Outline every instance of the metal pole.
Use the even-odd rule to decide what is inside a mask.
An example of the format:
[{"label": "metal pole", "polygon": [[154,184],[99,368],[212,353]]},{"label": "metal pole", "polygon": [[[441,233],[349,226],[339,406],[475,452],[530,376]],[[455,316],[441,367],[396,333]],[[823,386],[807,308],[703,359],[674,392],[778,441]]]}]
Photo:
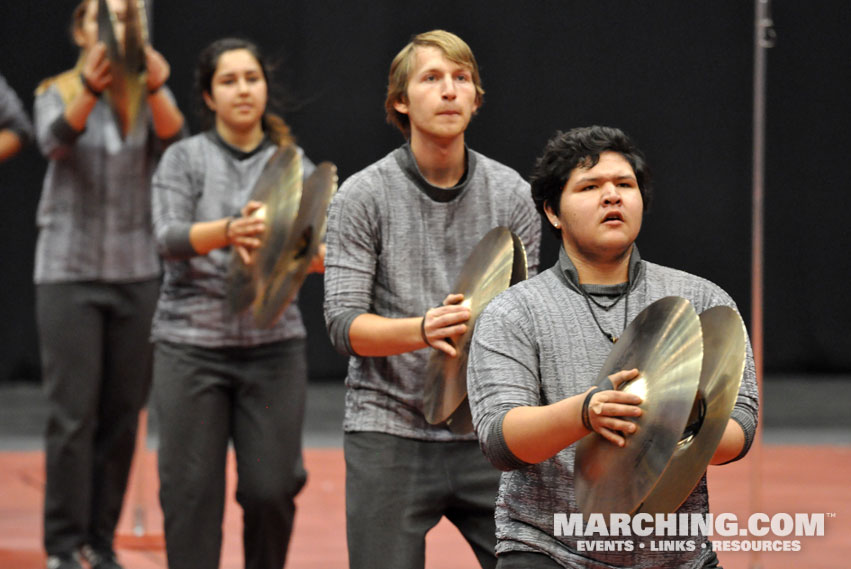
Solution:
[{"label": "metal pole", "polygon": [[[766,50],[774,46],[775,36],[773,24],[770,14],[770,0],[755,0],[755,12],[753,132],[752,212],[752,283],[751,294],[752,304],[751,319],[752,345],[754,356],[756,378],[761,402],[763,389],[763,289],[764,189]],[[761,428],[757,430],[751,451],[750,502],[750,512],[754,513],[762,511],[761,479],[762,475],[762,441]],[[753,551],[749,567],[756,569],[761,568],[760,553]],[[759,424],[762,425],[762,405],[760,405]]]}]

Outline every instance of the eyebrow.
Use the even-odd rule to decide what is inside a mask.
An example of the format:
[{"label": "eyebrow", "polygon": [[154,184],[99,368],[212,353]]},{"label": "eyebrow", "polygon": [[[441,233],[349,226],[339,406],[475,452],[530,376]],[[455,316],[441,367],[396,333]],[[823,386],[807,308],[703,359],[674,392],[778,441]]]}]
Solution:
[{"label": "eyebrow", "polygon": [[577,185],[582,183],[593,182],[599,182],[603,180],[613,179],[618,181],[623,180],[637,181],[636,175],[632,174],[628,174],[624,173],[613,176],[584,176],[579,178],[576,182]]}]

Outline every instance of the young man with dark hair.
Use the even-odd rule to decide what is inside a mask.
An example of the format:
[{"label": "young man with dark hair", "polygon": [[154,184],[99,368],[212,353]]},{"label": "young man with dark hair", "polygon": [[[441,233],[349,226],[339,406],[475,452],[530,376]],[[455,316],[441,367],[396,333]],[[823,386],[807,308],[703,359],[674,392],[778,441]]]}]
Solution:
[{"label": "young man with dark hair", "polygon": [[[639,395],[609,389],[590,394],[588,419],[583,421],[583,404],[617,337],[646,306],[666,296],[681,296],[690,301],[699,314],[715,305],[735,306],[731,298],[715,284],[690,274],[641,260],[635,243],[650,194],[650,176],[644,157],[624,133],[615,128],[589,127],[559,133],[549,141],[531,177],[532,196],[541,215],[559,236],[562,244],[558,262],[550,269],[505,291],[487,306],[476,323],[468,368],[468,393],[475,427],[483,450],[492,463],[504,471],[496,511],[498,568],[620,567],[673,568],[716,567],[717,559],[705,537],[696,537],[692,551],[653,551],[641,536],[632,538],[634,547],[611,551],[580,551],[577,537],[554,535],[554,515],[578,513],[574,481],[575,443],[593,430],[620,447],[636,426],[625,418],[641,416]],[[740,459],[748,451],[756,430],[758,399],[752,353],[748,347],[744,374],[735,407],[711,463],[720,464]],[[678,512],[707,514],[708,499],[705,474]],[[637,376],[638,370],[623,370],[609,376],[615,386]],[[625,485],[634,473],[623,472]]]},{"label": "young man with dark hair", "polygon": [[391,65],[386,105],[389,121],[400,128],[409,142],[345,181],[329,208],[325,282],[325,317],[333,345],[351,358],[346,383],[345,439],[348,549],[351,568],[418,569],[424,566],[424,536],[444,515],[461,530],[483,568],[495,567],[493,507],[500,474],[483,458],[472,433],[458,436],[443,425],[429,425],[422,412],[426,363],[433,348],[455,357],[457,352],[448,338],[464,332],[471,314],[451,288],[476,244],[492,228],[505,225],[524,241],[530,272],[537,268],[541,226],[524,180],[515,171],[466,147],[464,134],[473,114],[481,107],[483,93],[475,60],[469,46],[454,34],[437,30],[418,35],[398,54]]}]

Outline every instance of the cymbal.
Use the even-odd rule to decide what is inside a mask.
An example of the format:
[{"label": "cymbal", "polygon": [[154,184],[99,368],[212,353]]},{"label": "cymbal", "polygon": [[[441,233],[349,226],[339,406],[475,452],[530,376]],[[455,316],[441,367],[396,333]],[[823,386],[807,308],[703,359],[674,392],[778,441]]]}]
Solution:
[{"label": "cymbal", "polygon": [[[257,294],[252,306],[255,321],[259,327],[271,327],[295,296],[307,275],[310,263],[318,252],[326,230],[326,213],[331,199],[337,188],[338,180],[336,166],[329,162],[322,162],[304,183],[297,215],[291,225],[267,221],[267,244],[260,248],[258,260],[258,283]],[[287,197],[274,194],[267,203],[269,210],[286,209],[285,201]]]},{"label": "cymbal", "polygon": [[451,339],[457,351],[457,356],[453,358],[438,350],[432,350],[427,364],[424,391],[423,410],[426,420],[433,425],[446,421],[453,432],[464,433],[473,431],[469,408],[459,409],[462,405],[468,407],[466,377],[469,346],[477,318],[486,305],[498,294],[514,284],[527,278],[527,265],[525,249],[521,240],[506,227],[496,227],[488,232],[479,242],[466,260],[460,275],[453,288],[452,293],[461,293],[465,296],[461,304],[470,307],[471,313],[466,332],[458,337]]},{"label": "cymbal", "polygon": [[[301,200],[303,171],[301,158],[293,144],[278,149],[269,159],[254,186],[249,199],[265,204],[252,215],[265,218],[267,228],[259,251],[254,254],[254,263],[246,265],[239,254],[233,249],[227,277],[227,301],[231,314],[239,313],[251,306],[257,295],[257,284],[261,270],[258,263],[260,251],[267,249],[276,252],[281,250],[295,220]],[[274,268],[275,254],[268,254],[261,260],[267,264],[265,270],[268,274]]]},{"label": "cymbal", "polygon": [[639,508],[637,512],[658,513],[670,513],[676,511],[701,479],[722,437],[736,401],[744,369],[746,349],[746,334],[744,324],[739,314],[732,307],[718,306],[707,310],[700,315],[704,353],[697,395],[685,430],[676,447],[670,462],[650,494]]},{"label": "cymbal", "polygon": [[105,42],[112,80],[104,95],[113,112],[121,133],[124,138],[135,128],[144,105],[147,88],[147,75],[144,48],[148,40],[147,14],[145,0],[127,0],[123,41],[119,40],[115,30],[116,16],[111,10],[106,0],[99,0],[98,9],[98,32],[99,40]]},{"label": "cymbal", "polygon": [[608,376],[621,370],[639,369],[639,377],[619,387],[624,391],[638,394],[643,398],[641,418],[627,418],[638,425],[636,432],[625,436],[625,447],[617,447],[596,433],[590,433],[577,443],[574,467],[577,505],[584,514],[634,513],[650,493],[667,466],[685,428],[697,393],[703,356],[702,332],[699,318],[689,301],[678,297],[665,297],[649,305],[632,321],[614,347],[598,375],[597,384],[601,386],[609,383]]}]

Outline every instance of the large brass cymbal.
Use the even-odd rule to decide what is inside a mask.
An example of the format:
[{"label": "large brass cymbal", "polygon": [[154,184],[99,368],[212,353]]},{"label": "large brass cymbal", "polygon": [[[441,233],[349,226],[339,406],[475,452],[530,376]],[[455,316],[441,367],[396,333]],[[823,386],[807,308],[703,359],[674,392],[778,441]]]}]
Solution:
[{"label": "large brass cymbal", "polygon": [[[331,199],[337,188],[338,179],[336,166],[328,162],[322,162],[305,182],[296,218],[286,232],[276,224],[266,228],[269,243],[260,249],[258,261],[258,292],[252,307],[256,323],[261,327],[271,327],[295,296],[307,275],[311,261],[318,252],[326,230],[326,212]],[[268,203],[270,210],[275,210],[277,198],[273,196]]]},{"label": "large brass cymbal", "polygon": [[[232,314],[239,313],[251,306],[257,295],[257,288],[261,272],[269,273],[273,270],[276,259],[275,253],[281,251],[295,221],[302,195],[303,170],[301,157],[292,144],[278,149],[268,160],[252,190],[250,199],[265,204],[253,214],[265,219],[266,228],[260,249],[254,254],[254,262],[247,266],[236,251],[232,251],[231,259],[227,278],[227,302]],[[259,256],[263,250],[269,250],[273,253],[264,255],[262,261]],[[261,270],[260,263],[267,263]]]},{"label": "large brass cymbal", "polygon": [[617,447],[596,433],[589,434],[577,443],[574,468],[577,505],[584,514],[634,513],[650,493],[667,466],[689,418],[699,383],[703,354],[702,335],[700,321],[693,307],[687,300],[677,297],[665,297],[649,305],[632,321],[616,344],[603,366],[597,379],[598,386],[609,383],[608,376],[618,371],[637,368],[640,375],[620,388],[624,391],[639,394],[643,399],[641,417],[628,419],[638,424],[637,432],[625,436],[625,447]]},{"label": "large brass cymbal", "polygon": [[707,310],[700,315],[704,352],[698,392],[685,430],[666,469],[650,494],[639,508],[637,512],[658,513],[670,513],[676,511],[701,479],[722,437],[736,401],[744,369],[746,349],[746,334],[744,324],[739,314],[732,307],[718,306]]},{"label": "large brass cymbal", "polygon": [[110,63],[111,82],[104,95],[113,112],[121,133],[124,138],[136,127],[144,105],[147,88],[147,75],[144,49],[148,39],[147,12],[145,0],[127,0],[123,37],[116,33],[117,17],[111,10],[106,0],[99,0],[98,9],[98,37],[106,46],[106,53]]},{"label": "large brass cymbal", "polygon": [[463,433],[473,431],[469,410],[458,409],[462,404],[467,406],[466,397],[467,393],[466,374],[469,346],[477,318],[486,305],[498,294],[517,282],[527,278],[527,264],[525,250],[521,240],[506,227],[497,227],[488,232],[479,242],[466,260],[461,273],[451,292],[464,294],[463,304],[472,309],[466,332],[460,336],[452,339],[458,355],[452,358],[438,350],[432,350],[427,365],[424,389],[423,410],[425,417],[430,424],[438,424],[447,421],[449,426],[454,432]]}]

